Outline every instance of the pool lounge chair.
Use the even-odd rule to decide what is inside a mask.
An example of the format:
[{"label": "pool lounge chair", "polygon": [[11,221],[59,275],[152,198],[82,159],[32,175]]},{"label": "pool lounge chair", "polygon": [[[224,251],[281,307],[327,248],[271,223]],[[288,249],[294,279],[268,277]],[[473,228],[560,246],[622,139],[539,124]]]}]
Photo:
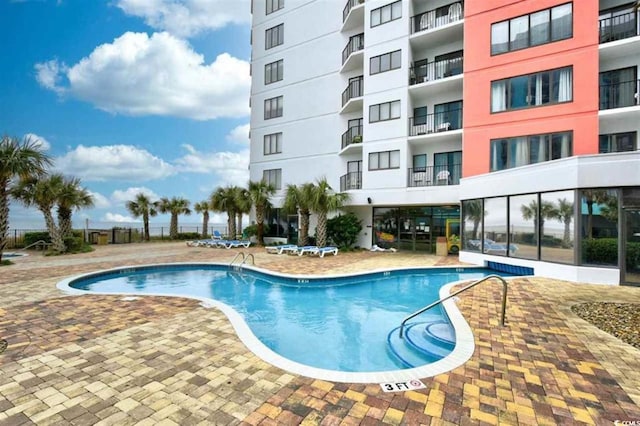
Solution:
[{"label": "pool lounge chair", "polygon": [[230,241],[226,241],[221,245],[219,242],[218,246],[220,247],[221,246],[227,248],[225,249],[237,248],[242,247],[247,248],[250,246],[251,242],[248,240],[232,240]]},{"label": "pool lounge chair", "polygon": [[294,251],[290,251],[289,254],[296,254],[299,256],[301,256],[308,253],[314,253],[319,248],[316,246],[301,246],[303,247],[299,247]]},{"label": "pool lounge chair", "polygon": [[284,244],[286,245],[269,246],[265,247],[267,253],[272,254],[276,254],[281,255],[284,251],[288,251],[290,249],[297,249],[297,245],[288,244]]},{"label": "pool lounge chair", "polygon": [[220,240],[222,240],[223,239],[221,234],[218,230],[214,230],[212,235],[211,239]]},{"label": "pool lounge chair", "polygon": [[338,254],[338,247],[326,247],[308,246],[298,249],[298,255],[301,256],[307,253],[313,255],[319,255],[319,257],[324,257],[325,254],[330,253],[334,255],[334,256]]}]

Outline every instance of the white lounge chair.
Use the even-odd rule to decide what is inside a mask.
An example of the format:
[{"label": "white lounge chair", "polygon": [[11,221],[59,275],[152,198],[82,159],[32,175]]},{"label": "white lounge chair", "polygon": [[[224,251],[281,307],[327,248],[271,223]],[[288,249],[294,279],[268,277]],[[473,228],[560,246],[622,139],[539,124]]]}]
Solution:
[{"label": "white lounge chair", "polygon": [[333,254],[335,257],[338,253],[338,248],[329,246],[328,247],[324,247],[318,248],[318,252],[316,254],[320,255],[318,256],[323,258],[325,254]]},{"label": "white lounge chair", "polygon": [[299,256],[301,256],[308,253],[309,254],[314,253],[318,250],[318,246],[302,246],[304,247],[299,247],[294,251],[289,253],[292,254],[296,254]]},{"label": "white lounge chair", "polygon": [[248,240],[230,240],[232,241],[227,241],[221,245],[227,249],[242,247],[247,248],[250,246],[251,242]]},{"label": "white lounge chair", "polygon": [[287,244],[285,245],[269,246],[265,247],[267,253],[274,254],[282,254],[285,250],[287,251],[294,248],[297,249],[297,245]]}]

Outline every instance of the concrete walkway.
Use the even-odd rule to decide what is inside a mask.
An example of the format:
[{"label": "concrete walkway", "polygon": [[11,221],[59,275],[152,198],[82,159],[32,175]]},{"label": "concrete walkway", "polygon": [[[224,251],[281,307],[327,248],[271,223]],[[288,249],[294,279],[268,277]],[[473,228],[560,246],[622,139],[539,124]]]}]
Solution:
[{"label": "concrete walkway", "polygon": [[[466,364],[436,378],[421,378],[428,388],[417,391],[383,394],[379,385],[333,383],[294,375],[266,363],[246,349],[221,311],[202,307],[196,301],[179,298],[143,297],[132,300],[117,296],[65,296],[54,287],[60,279],[76,274],[125,265],[190,261],[229,262],[238,251],[187,247],[182,242],[97,247],[93,253],[46,258],[39,254],[16,260],[13,266],[0,268],[0,335],[9,345],[0,356],[0,424],[179,424],[362,424],[611,424],[616,420],[640,420],[640,351],[593,327],[570,312],[570,305],[587,301],[640,302],[640,288],[581,285],[540,278],[517,279],[510,284],[507,328],[498,325],[500,286],[482,285],[460,297],[458,304],[475,335],[476,352]],[[331,274],[403,266],[454,265],[458,259],[407,253],[341,253],[336,257],[317,258],[268,255],[262,249],[252,248],[258,267],[294,274]]]}]

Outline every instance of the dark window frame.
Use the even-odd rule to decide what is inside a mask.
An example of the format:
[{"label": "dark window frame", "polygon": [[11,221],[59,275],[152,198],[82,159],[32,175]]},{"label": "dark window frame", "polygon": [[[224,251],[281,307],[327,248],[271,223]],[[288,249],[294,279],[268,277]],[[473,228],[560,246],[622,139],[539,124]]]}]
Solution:
[{"label": "dark window frame", "polygon": [[[490,151],[489,159],[490,163],[490,173],[499,171],[512,169],[533,164],[537,164],[564,158],[568,158],[573,156],[574,146],[573,130],[567,130],[565,131],[558,131],[539,134],[534,134],[491,139],[489,147]],[[516,139],[526,138],[526,153],[531,154],[531,143],[533,138],[540,138],[546,136],[545,159],[542,161],[529,162],[521,165],[511,165],[510,161],[513,156],[511,154],[511,142],[518,140]],[[553,158],[553,149],[554,137],[560,137],[569,134],[569,156]],[[506,142],[505,167],[494,169],[493,165],[498,163],[494,159],[494,148],[495,144],[504,143]]]},{"label": "dark window frame", "polygon": [[[379,55],[370,57],[370,68],[369,66],[370,75],[374,75],[387,72],[401,68],[402,58],[401,51],[403,50],[399,49],[394,51]],[[389,69],[382,69],[382,60],[384,56],[389,56]],[[394,66],[393,59],[395,53],[400,53],[398,62],[397,66]],[[374,59],[378,59],[377,71],[373,73],[373,63]]]},{"label": "dark window frame", "polygon": [[[604,134],[599,134],[599,153],[615,153],[635,151],[638,149],[637,131],[629,131],[627,132],[620,132]],[[612,142],[612,136],[617,138],[622,136],[631,136],[632,140],[632,148],[629,150],[623,150],[619,149],[602,151],[602,138],[605,137],[607,138],[606,143],[610,149]],[[619,143],[616,141],[617,145]]]},{"label": "dark window frame", "polygon": [[[284,0],[266,0],[265,3],[265,15],[268,15],[284,8]],[[275,4],[276,8],[273,8]],[[268,6],[271,5],[271,8]]]},{"label": "dark window frame", "polygon": [[[264,135],[263,140],[263,155],[271,155],[278,154],[282,153],[282,146],[283,132],[278,132],[276,133],[268,134]],[[272,149],[274,142],[275,144],[275,149]]]},{"label": "dark window frame", "polygon": [[[377,104],[371,105],[369,107],[369,123],[375,123],[393,120],[400,119],[401,117],[401,112],[400,110],[397,117],[392,116],[391,111],[392,113],[392,108],[393,104],[397,103],[401,106],[400,100],[395,100],[393,101],[385,102]],[[388,104],[389,106],[389,118],[381,119],[380,116],[380,110],[381,106]],[[371,115],[372,108],[378,107],[378,119],[372,122]]]},{"label": "dark window frame", "polygon": [[[280,24],[265,30],[265,50],[268,50],[284,44],[284,23]],[[273,45],[274,39],[275,37],[275,42]],[[274,38],[274,33],[276,35]]]},{"label": "dark window frame", "polygon": [[[265,99],[264,104],[264,119],[266,120],[281,117],[283,116],[283,95],[272,98]],[[269,109],[271,113],[267,114],[267,103],[270,107]]]},{"label": "dark window frame", "polygon": [[[370,152],[368,156],[368,170],[370,171],[387,170],[400,169],[400,150],[388,150],[385,151]],[[388,161],[389,167],[380,167],[380,154],[384,155],[385,153],[388,157]],[[398,165],[391,167],[391,157],[392,153],[397,153],[398,159]],[[371,163],[371,159],[374,155],[378,157],[378,167],[372,169]]]},{"label": "dark window frame", "polygon": [[[385,24],[402,18],[402,0],[398,0],[383,6],[371,10],[370,17],[370,28],[374,28]],[[386,8],[390,8],[390,19],[386,21],[382,21],[382,9]],[[393,5],[400,3],[400,15],[394,18],[393,15],[393,9],[394,11]],[[372,19],[374,12],[378,12],[380,15],[380,22],[374,25]]]},{"label": "dark window frame", "polygon": [[[283,59],[281,59],[264,65],[264,84],[266,85],[274,83],[283,80]],[[275,79],[273,79],[274,69],[275,65]],[[271,77],[268,79],[267,77]]]},{"label": "dark window frame", "polygon": [[[282,189],[282,168],[278,169],[269,169],[263,170],[263,180],[268,184],[272,184],[276,190]],[[274,181],[272,181],[272,176],[273,178]]]}]

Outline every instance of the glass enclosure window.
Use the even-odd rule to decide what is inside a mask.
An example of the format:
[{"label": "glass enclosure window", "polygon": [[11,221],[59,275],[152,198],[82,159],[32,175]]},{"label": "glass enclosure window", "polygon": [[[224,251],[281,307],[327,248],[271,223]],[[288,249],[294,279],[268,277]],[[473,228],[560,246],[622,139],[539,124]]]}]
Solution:
[{"label": "glass enclosure window", "polygon": [[374,208],[373,213],[373,227],[374,231],[373,236],[373,243],[383,248],[398,248],[398,236],[399,232],[398,225],[398,209],[386,208]]},{"label": "glass enclosure window", "polygon": [[571,66],[558,69],[508,78],[491,82],[491,113],[504,111],[572,101],[573,74]]},{"label": "glass enclosure window", "polygon": [[563,132],[544,135],[534,135],[492,140],[490,148],[490,159],[491,171],[501,170],[568,157],[572,156],[572,132]]},{"label": "glass enclosure window", "polygon": [[585,189],[580,191],[580,206],[582,243],[580,257],[582,264],[593,265],[605,265],[618,266],[618,189]]},{"label": "glass enclosure window", "polygon": [[373,27],[389,22],[393,20],[400,19],[402,15],[402,1],[397,1],[373,10],[371,12],[370,26]]},{"label": "glass enclosure window", "polygon": [[628,132],[626,133],[608,134],[599,136],[599,152],[604,153],[619,152],[632,151],[636,150],[636,132]]},{"label": "glass enclosure window", "polygon": [[462,243],[465,251],[481,252],[481,236],[483,233],[482,225],[483,213],[483,199],[476,199],[474,200],[466,200],[462,202],[462,215],[463,219],[462,224],[463,229],[462,232]]},{"label": "glass enclosure window", "polygon": [[507,223],[507,197],[494,198],[486,199],[484,205],[484,228],[483,253],[503,256],[507,255],[507,238],[508,234]]},{"label": "glass enclosure window", "polygon": [[514,257],[529,259],[538,259],[538,243],[539,239],[538,230],[543,228],[542,222],[538,220],[538,194],[523,195],[510,197],[509,206],[510,240],[512,249],[510,255]]},{"label": "glass enclosure window", "polygon": [[541,260],[570,264],[574,263],[575,210],[574,206],[575,196],[575,191],[550,192],[541,194],[540,226],[541,240]]}]

